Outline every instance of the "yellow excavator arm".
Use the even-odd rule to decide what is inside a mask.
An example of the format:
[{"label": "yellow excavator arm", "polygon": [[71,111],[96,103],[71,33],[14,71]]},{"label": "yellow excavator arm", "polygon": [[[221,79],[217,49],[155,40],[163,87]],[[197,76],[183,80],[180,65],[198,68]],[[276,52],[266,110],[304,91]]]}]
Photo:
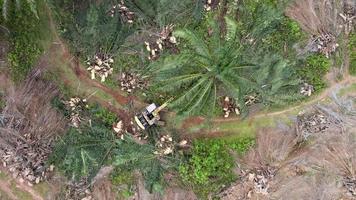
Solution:
[{"label": "yellow excavator arm", "polygon": [[157,116],[161,110],[163,110],[166,106],[167,108],[168,103],[174,99],[172,98],[170,98],[170,99],[160,106],[153,111],[152,114],[155,116]]}]

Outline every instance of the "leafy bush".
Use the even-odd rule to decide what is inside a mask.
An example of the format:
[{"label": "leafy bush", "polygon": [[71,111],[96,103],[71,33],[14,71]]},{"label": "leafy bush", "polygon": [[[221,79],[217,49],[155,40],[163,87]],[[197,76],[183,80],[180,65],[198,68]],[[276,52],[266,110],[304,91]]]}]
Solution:
[{"label": "leafy bush", "polygon": [[315,90],[317,92],[326,87],[326,83],[324,80],[324,76],[326,75],[330,68],[331,63],[330,62],[325,56],[317,54],[316,54],[309,56],[306,60],[304,66],[298,69],[297,68],[298,75],[308,83],[313,85]]},{"label": "leafy bush", "polygon": [[233,174],[232,170],[234,166],[234,162],[232,157],[229,153],[228,149],[224,141],[218,140],[196,140],[193,144],[191,155],[186,162],[182,163],[179,168],[179,173],[182,178],[184,183],[191,185],[199,194],[203,196],[207,196],[210,192],[214,192],[218,191],[223,184],[227,184],[231,182],[235,179],[235,175]]},{"label": "leafy bush", "polygon": [[264,46],[269,50],[274,52],[278,52],[283,55],[287,54],[291,54],[287,57],[294,56],[294,52],[293,45],[302,39],[304,35],[302,31],[297,22],[291,20],[286,17],[283,17],[283,19],[277,27],[275,32],[274,32],[263,40]]},{"label": "leafy bush", "polygon": [[94,118],[95,119],[104,124],[105,124],[106,127],[110,128],[114,123],[118,122],[118,118],[116,114],[112,112],[107,109],[102,107],[97,104],[93,104],[95,105],[91,105],[89,109],[91,114]]},{"label": "leafy bush", "polygon": [[120,189],[117,191],[120,198],[118,199],[126,199],[131,196],[134,195],[134,191],[135,179],[134,175],[132,171],[126,171],[116,168],[111,175],[111,183],[116,186],[119,186]]},{"label": "leafy bush", "polygon": [[243,137],[235,139],[231,141],[229,141],[227,142],[229,147],[234,150],[240,154],[243,154],[247,152],[251,147],[255,145],[255,139],[251,137]]},{"label": "leafy bush", "polygon": [[350,59],[349,57],[350,61],[350,69],[349,71],[351,75],[356,75],[356,33],[354,33],[350,35],[349,43]]}]

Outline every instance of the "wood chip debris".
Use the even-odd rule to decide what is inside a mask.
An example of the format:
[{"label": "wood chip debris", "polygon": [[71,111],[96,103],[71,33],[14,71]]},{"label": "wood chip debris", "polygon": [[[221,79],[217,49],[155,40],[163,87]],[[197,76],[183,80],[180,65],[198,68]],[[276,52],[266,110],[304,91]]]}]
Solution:
[{"label": "wood chip debris", "polygon": [[313,85],[307,84],[309,83],[304,83],[300,90],[300,94],[302,94],[302,95],[310,97],[314,91],[314,89]]},{"label": "wood chip debris", "polygon": [[297,122],[298,130],[303,138],[301,139],[306,140],[314,134],[323,132],[329,128],[331,121],[327,116],[322,113],[318,111],[314,111],[316,112],[308,113],[300,113],[297,117]]},{"label": "wood chip debris", "polygon": [[325,33],[315,36],[313,36],[311,44],[312,48],[311,50],[314,52],[316,52],[320,53],[324,55],[328,58],[330,57],[332,53],[334,53],[339,45],[336,40],[336,37],[330,33]]},{"label": "wood chip debris", "polygon": [[164,49],[170,49],[176,52],[177,50],[176,46],[177,42],[176,38],[173,35],[173,29],[174,25],[170,24],[172,25],[165,26],[158,35],[158,38],[154,37],[153,41],[146,41],[144,42],[146,50],[148,51],[150,55],[148,57],[149,60],[157,60]]},{"label": "wood chip debris", "polygon": [[174,150],[174,143],[173,138],[169,135],[164,135],[160,137],[156,144],[156,151],[154,151],[154,154],[162,156],[172,154]]},{"label": "wood chip debris", "polygon": [[226,96],[225,96],[223,101],[222,104],[223,109],[224,113],[224,118],[228,118],[230,115],[230,113],[235,113],[237,116],[240,115],[240,109],[238,105],[237,106],[234,100],[232,100],[234,99]]},{"label": "wood chip debris", "polygon": [[205,0],[204,3],[204,7],[205,11],[211,11],[215,9],[221,4],[220,1],[221,0]]},{"label": "wood chip debris", "polygon": [[70,181],[66,183],[66,185],[63,198],[67,200],[93,200],[92,192],[90,189],[90,184],[84,179],[82,179],[78,181]]},{"label": "wood chip debris", "polygon": [[113,68],[110,66],[114,63],[114,59],[112,57],[108,56],[103,56],[97,55],[92,58],[93,59],[88,59],[86,62],[89,67],[87,69],[91,74],[91,79],[96,79],[96,76],[99,76],[101,78],[101,82],[105,82],[106,78],[113,73]]},{"label": "wood chip debris", "polygon": [[80,125],[82,121],[82,113],[84,110],[84,109],[88,108],[87,100],[86,99],[82,99],[78,97],[72,97],[74,98],[70,98],[70,100],[62,102],[67,106],[67,110],[70,111],[70,121],[72,126],[76,128],[78,128]]},{"label": "wood chip debris", "polygon": [[120,82],[121,90],[128,92],[126,93],[131,93],[138,89],[142,90],[146,88],[147,88],[147,86],[148,82],[142,78],[140,74],[132,72],[123,72],[119,75],[118,80]]},{"label": "wood chip debris", "polygon": [[123,140],[124,139],[124,135],[126,131],[124,130],[123,121],[121,120],[113,126],[113,129],[114,131],[119,137],[120,138]]},{"label": "wood chip debris", "polygon": [[18,149],[14,150],[11,149],[7,150],[0,150],[0,156],[2,161],[3,167],[7,168],[12,175],[13,179],[18,179],[22,183],[27,182],[27,185],[32,186],[41,182],[49,179],[53,175],[54,165],[47,167],[45,163],[47,158],[51,151],[51,146],[44,146],[40,147],[30,146],[24,143],[20,145]]},{"label": "wood chip debris", "polygon": [[258,194],[268,196],[270,192],[270,184],[275,176],[276,175],[277,169],[273,167],[267,166],[262,167],[246,171],[242,170],[241,180],[230,186],[222,191],[218,196],[222,199],[232,199],[237,200],[254,199],[257,197],[252,194]]},{"label": "wood chip debris", "polygon": [[110,17],[114,17],[116,13],[119,13],[121,18],[123,22],[130,24],[132,24],[134,23],[134,19],[135,15],[134,12],[130,11],[126,6],[123,0],[121,0],[119,4],[113,5],[108,13]]},{"label": "wood chip debris", "polygon": [[254,192],[258,194],[268,195],[269,192],[268,191],[270,186],[269,183],[272,180],[276,173],[276,169],[275,169],[271,167],[265,167],[267,168],[256,169],[255,171],[248,174],[248,180],[253,182],[254,184]]}]

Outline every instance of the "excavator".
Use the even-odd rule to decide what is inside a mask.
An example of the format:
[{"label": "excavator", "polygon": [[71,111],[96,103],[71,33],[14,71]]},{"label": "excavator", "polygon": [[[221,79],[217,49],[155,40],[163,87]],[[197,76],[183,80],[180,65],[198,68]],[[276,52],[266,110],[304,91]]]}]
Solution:
[{"label": "excavator", "polygon": [[136,123],[141,129],[145,130],[155,124],[159,125],[163,125],[164,124],[161,120],[160,122],[160,117],[159,112],[165,108],[172,99],[172,98],[160,106],[158,108],[155,103],[153,103],[148,106],[139,114],[134,117]]}]

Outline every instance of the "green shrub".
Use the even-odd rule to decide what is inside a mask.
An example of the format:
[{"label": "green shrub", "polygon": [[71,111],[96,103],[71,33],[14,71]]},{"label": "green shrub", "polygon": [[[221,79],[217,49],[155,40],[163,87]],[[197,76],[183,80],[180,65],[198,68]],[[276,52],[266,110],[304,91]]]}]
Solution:
[{"label": "green shrub", "polygon": [[111,175],[110,180],[111,178],[111,182],[114,186],[118,186],[118,190],[117,193],[120,198],[118,199],[126,199],[131,196],[134,195],[134,191],[135,179],[134,175],[132,171],[126,171],[116,168]]},{"label": "green shrub", "polygon": [[329,59],[328,59],[324,56],[319,54],[315,54],[308,57],[305,62],[304,66],[298,69],[297,68],[297,72],[301,78],[305,80],[308,83],[313,85],[315,90],[317,92],[321,90],[326,87],[327,84],[324,80],[325,75],[326,75],[330,68],[331,63]]},{"label": "green shrub", "polygon": [[247,152],[255,143],[255,139],[251,137],[240,137],[242,138],[233,139],[235,140],[228,141],[228,146],[232,149],[239,153],[239,154],[243,154]]},{"label": "green shrub", "polygon": [[234,162],[224,141],[218,140],[196,140],[193,144],[191,155],[186,162],[182,163],[179,168],[179,172],[182,179],[184,183],[188,184],[193,186],[194,190],[199,194],[205,198],[209,193],[218,191],[223,184],[227,184],[231,182],[235,179],[235,175],[233,174],[232,170],[234,166]]},{"label": "green shrub", "polygon": [[349,43],[350,59],[349,57],[350,61],[350,68],[349,70],[350,74],[356,76],[356,33],[354,33],[350,35]]},{"label": "green shrub", "polygon": [[8,19],[5,23],[5,25],[10,31],[9,37],[10,39],[11,49],[8,54],[8,58],[11,68],[11,72],[13,80],[20,81],[24,79],[35,63],[39,55],[41,55],[43,48],[41,43],[43,39],[43,21],[36,16],[31,9],[27,1],[23,1],[20,8],[16,8],[16,4],[10,3],[9,8]]},{"label": "green shrub", "polygon": [[263,39],[263,46],[266,46],[267,49],[274,52],[278,52],[282,55],[289,54],[288,57],[293,56],[295,52],[293,45],[302,39],[304,35],[301,29],[297,23],[297,22],[291,20],[286,17],[283,17],[283,20],[281,20],[275,31],[270,35]]},{"label": "green shrub", "polygon": [[102,107],[98,104],[93,104],[95,105],[91,105],[89,109],[90,113],[94,118],[96,120],[99,122],[100,122],[104,123],[106,127],[110,128],[114,123],[118,122],[118,118],[116,114],[112,112],[107,109]]}]

